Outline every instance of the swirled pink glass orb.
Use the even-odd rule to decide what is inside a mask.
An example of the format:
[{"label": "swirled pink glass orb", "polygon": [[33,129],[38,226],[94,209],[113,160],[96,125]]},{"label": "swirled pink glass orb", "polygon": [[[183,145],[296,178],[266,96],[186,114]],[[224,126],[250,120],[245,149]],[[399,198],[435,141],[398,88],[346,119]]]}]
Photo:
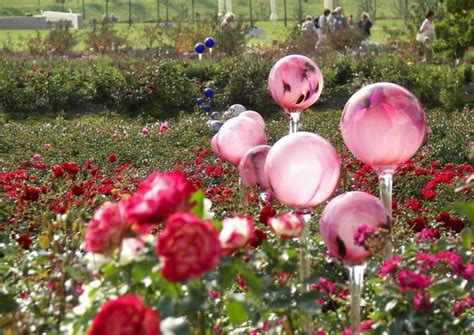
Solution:
[{"label": "swirled pink glass orb", "polygon": [[268,179],[264,171],[265,161],[271,147],[267,145],[260,145],[255,147],[248,150],[241,160],[238,167],[239,174],[242,182],[245,186],[253,188],[258,185],[264,189],[268,189],[269,185]]},{"label": "swirled pink glass orb", "polygon": [[237,117],[229,120],[224,123],[218,133],[216,142],[219,155],[237,167],[241,159],[249,149],[259,145],[265,145],[267,142],[265,133],[262,127],[257,122],[250,118],[246,117]]},{"label": "swirled pink glass orb", "polygon": [[289,55],[279,60],[272,68],[268,78],[268,82],[270,93],[275,102],[283,108],[287,113],[300,112],[315,103],[321,94],[323,86],[323,79],[321,71],[315,63],[307,57],[300,55]]},{"label": "swirled pink glass orb", "polygon": [[250,111],[245,111],[239,114],[239,116],[243,116],[248,117],[252,119],[258,123],[264,130],[265,128],[265,122],[262,116],[258,113],[254,111],[252,111],[248,110]]},{"label": "swirled pink glass orb", "polygon": [[356,92],[345,105],[341,118],[340,127],[345,144],[356,158],[372,166],[379,174],[385,171],[393,171],[399,163],[411,158],[422,145],[426,132],[426,117],[422,106],[415,96],[403,87],[390,83],[376,83],[365,87]]},{"label": "swirled pink glass orb", "polygon": [[313,208],[327,199],[335,189],[340,176],[340,158],[332,145],[323,138],[313,133],[305,132],[296,132],[281,138],[271,149],[266,159],[265,166],[265,172],[269,180],[270,187],[279,201],[293,207],[302,209]]},{"label": "swirled pink glass orb", "polygon": [[357,264],[362,262],[371,255],[371,251],[364,244],[372,243],[373,244],[378,243],[377,248],[383,247],[387,241],[379,239],[384,235],[380,235],[378,240],[370,239],[370,235],[376,233],[382,228],[386,231],[390,231],[391,223],[387,212],[382,202],[374,196],[364,192],[347,192],[336,197],[330,201],[322,213],[320,221],[320,234],[326,246],[332,254],[345,261],[353,264]]}]

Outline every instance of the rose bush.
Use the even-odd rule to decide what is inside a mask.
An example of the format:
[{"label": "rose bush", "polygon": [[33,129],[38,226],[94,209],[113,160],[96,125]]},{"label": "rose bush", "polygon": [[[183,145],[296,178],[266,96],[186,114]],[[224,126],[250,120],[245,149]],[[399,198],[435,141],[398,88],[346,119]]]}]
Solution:
[{"label": "rose bush", "polygon": [[[160,134],[160,122],[137,118],[125,120],[109,115],[64,119],[9,121],[2,127],[2,171],[0,175],[0,265],[1,328],[16,333],[42,332],[59,333],[87,333],[107,302],[131,294],[144,302],[138,314],[152,307],[159,315],[163,333],[297,333],[308,320],[317,334],[341,334],[350,323],[347,275],[343,265],[329,255],[318,236],[318,216],[323,207],[317,208],[308,228],[311,233],[308,248],[312,264],[311,277],[302,284],[297,269],[300,238],[280,239],[270,228],[268,222],[288,216],[289,209],[270,198],[261,210],[255,196],[249,195],[250,206],[246,209],[238,206],[238,178],[233,167],[214,156],[206,146],[212,134],[202,126],[201,116],[182,116],[169,120],[169,131]],[[428,111],[429,132],[426,144],[414,158],[400,166],[395,175],[393,206],[394,258],[387,262],[379,254],[369,261],[364,294],[363,328],[366,333],[436,333],[437,329],[447,332],[467,333],[472,312],[472,229],[468,226],[473,214],[466,206],[452,206],[456,201],[470,201],[472,184],[467,178],[474,170],[466,161],[472,113],[456,113],[449,116],[439,111]],[[339,118],[336,110],[304,114],[303,129],[319,132],[335,145],[342,158],[343,174],[337,194],[350,190],[377,192],[377,178],[370,167],[354,159],[345,148],[336,130]],[[122,221],[113,209],[134,199],[146,199],[143,211],[147,229],[154,227],[151,235],[132,229],[115,231]],[[272,144],[288,130],[285,120],[279,116],[267,121],[268,138]],[[177,211],[157,225],[151,212],[161,214],[160,203],[150,201],[161,196]],[[253,218],[254,233],[250,239],[249,229],[232,229],[220,239],[226,222],[235,222],[228,227],[249,227],[234,220],[238,214]],[[173,171],[179,169],[184,173],[160,173],[160,178],[175,175],[176,179],[163,195],[154,171]],[[97,231],[97,242],[106,241],[93,253],[86,253],[87,235]],[[202,196],[212,199],[212,210],[218,220],[210,218]],[[161,238],[166,246],[162,263],[155,250]],[[232,247],[232,253],[222,252],[222,240]],[[363,231],[354,238],[362,242],[370,233]],[[131,228],[134,221],[125,219],[127,228]]]}]

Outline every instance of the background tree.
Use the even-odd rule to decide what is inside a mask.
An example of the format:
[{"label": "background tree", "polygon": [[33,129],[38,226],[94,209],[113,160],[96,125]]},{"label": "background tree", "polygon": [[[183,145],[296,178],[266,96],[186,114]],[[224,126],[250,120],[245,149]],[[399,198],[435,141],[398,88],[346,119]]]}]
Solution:
[{"label": "background tree", "polygon": [[474,44],[474,0],[445,0],[445,14],[443,18],[435,24],[437,40],[432,45],[433,50],[440,53],[448,59],[458,59],[462,57],[467,49]]}]

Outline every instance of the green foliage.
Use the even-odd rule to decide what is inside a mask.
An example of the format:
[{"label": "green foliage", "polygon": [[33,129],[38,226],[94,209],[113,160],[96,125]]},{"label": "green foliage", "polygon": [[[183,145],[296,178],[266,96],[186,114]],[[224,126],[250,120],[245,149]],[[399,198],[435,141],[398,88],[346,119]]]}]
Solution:
[{"label": "green foliage", "polygon": [[[266,114],[279,110],[268,95],[268,73],[277,59],[251,52],[242,56],[217,60],[207,60],[200,63],[189,61],[126,59],[71,60],[67,62],[56,60],[43,60],[38,62],[4,59],[0,61],[0,108],[9,113],[72,110],[78,107],[102,105],[133,113],[146,110],[156,113],[193,110],[196,98],[200,96],[204,85],[212,87],[217,95],[213,101],[213,108],[222,109],[239,102],[248,108]],[[331,60],[318,62],[324,75],[324,89],[320,101],[339,107],[359,88],[367,84],[383,81],[394,82],[411,90],[426,107],[443,106],[447,111],[461,109],[464,104],[464,86],[472,77],[472,65],[467,64],[459,67],[443,65],[424,65],[392,55],[375,56],[363,55],[359,56],[334,56]]]},{"label": "green foliage", "polygon": [[472,0],[445,0],[446,9],[446,13],[442,19],[438,22],[436,22],[436,33],[437,39],[432,46],[433,50],[440,53],[445,57],[449,59],[458,59],[462,57],[468,48],[474,44],[474,12]]}]

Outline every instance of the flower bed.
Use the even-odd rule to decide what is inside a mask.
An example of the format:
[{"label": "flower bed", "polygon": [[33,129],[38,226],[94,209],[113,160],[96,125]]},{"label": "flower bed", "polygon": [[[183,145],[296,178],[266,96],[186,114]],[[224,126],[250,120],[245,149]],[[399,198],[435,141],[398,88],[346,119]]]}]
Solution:
[{"label": "flower bed", "polygon": [[[249,209],[239,207],[236,170],[210,153],[208,144],[212,135],[199,115],[181,116],[169,120],[169,128],[139,118],[123,120],[119,117],[85,116],[70,120],[59,118],[40,122],[32,120],[5,123],[2,130],[3,170],[0,174],[0,272],[4,280],[0,284],[2,327],[14,333],[47,332],[81,332],[102,333],[102,327],[114,325],[130,329],[135,334],[154,334],[159,323],[163,332],[208,334],[251,333],[298,333],[310,318],[314,334],[349,334],[349,306],[347,276],[343,266],[328,254],[317,233],[320,211],[325,207],[318,208],[311,224],[312,268],[308,291],[302,290],[297,270],[299,239],[288,238],[299,233],[298,222],[287,216],[288,209],[273,201],[260,208],[251,196]],[[395,175],[394,212],[394,257],[385,261],[380,255],[369,261],[364,297],[362,331],[369,333],[469,333],[473,302],[472,230],[467,225],[473,214],[461,206],[455,211],[455,202],[471,200],[472,192],[466,178],[474,171],[467,161],[472,113],[428,112],[429,133],[425,144],[415,157],[401,165]],[[339,113],[331,111],[304,113],[303,129],[321,134],[333,144],[342,158],[343,174],[336,195],[353,189],[377,194],[377,177],[368,166],[355,160],[344,146],[337,128]],[[267,121],[267,133],[271,144],[287,131],[280,114]],[[185,173],[152,174],[177,169]],[[203,195],[212,201],[213,216]],[[165,247],[172,240],[175,247]]]}]

